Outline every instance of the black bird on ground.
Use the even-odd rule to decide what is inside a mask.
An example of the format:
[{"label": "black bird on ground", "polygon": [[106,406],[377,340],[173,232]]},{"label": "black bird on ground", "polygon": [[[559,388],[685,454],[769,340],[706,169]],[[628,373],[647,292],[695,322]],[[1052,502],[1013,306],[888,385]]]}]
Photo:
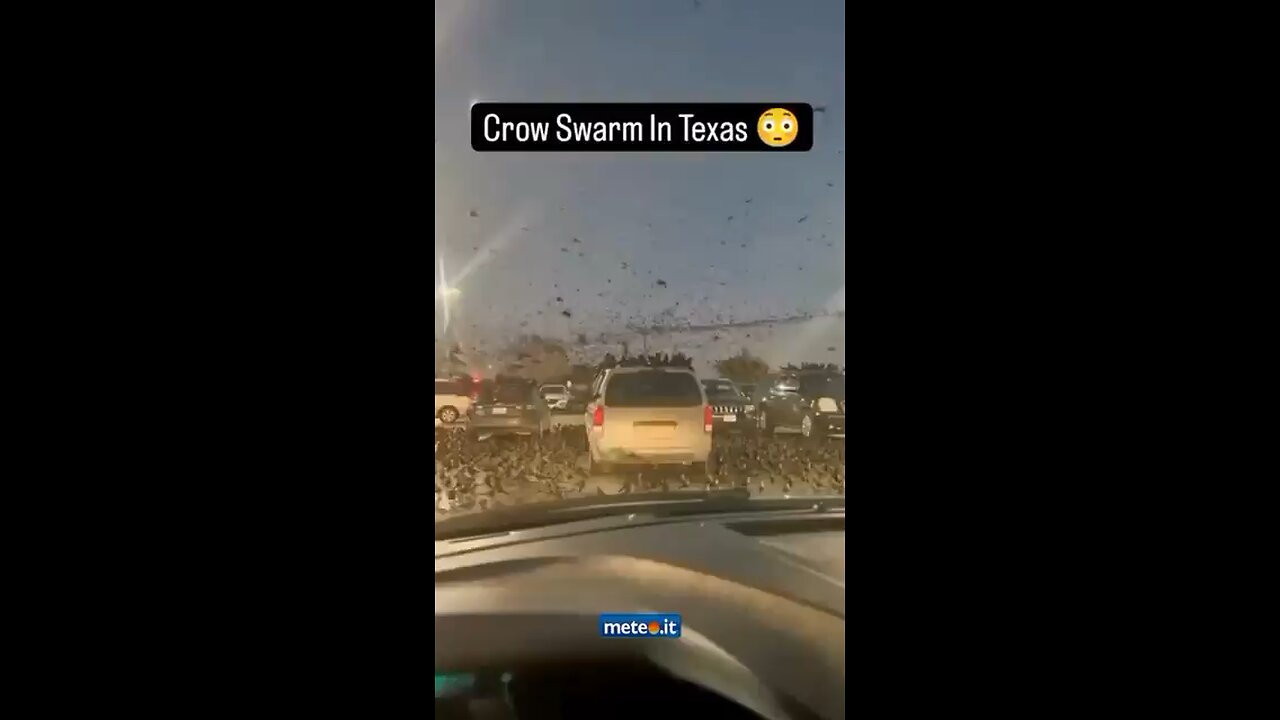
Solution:
[{"label": "black bird on ground", "polygon": [[[477,440],[460,430],[436,428],[434,467],[437,515],[448,515],[587,495],[610,495],[589,477],[585,468],[586,430],[580,426],[556,426],[546,437]],[[707,477],[694,477],[688,470],[635,472],[623,475],[618,494],[700,488],[706,490],[722,487],[749,487],[753,494],[776,495],[845,494],[844,442],[814,441],[793,435],[760,436],[753,434],[716,435]],[[627,360],[648,364],[689,362],[689,358],[677,355],[656,354]]]}]

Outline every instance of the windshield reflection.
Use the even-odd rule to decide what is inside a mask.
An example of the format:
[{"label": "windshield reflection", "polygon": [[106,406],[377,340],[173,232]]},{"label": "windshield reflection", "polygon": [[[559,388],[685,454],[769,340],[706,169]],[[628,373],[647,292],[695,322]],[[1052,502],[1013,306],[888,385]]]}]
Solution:
[{"label": "windshield reflection", "polygon": [[[436,400],[434,426],[437,518],[509,505],[653,490],[747,487],[755,497],[844,492],[845,23],[843,2],[804,3],[781,14],[775,1],[621,3],[436,1],[434,302]],[[775,102],[805,102],[813,106],[813,150],[799,153],[476,153],[470,143],[469,107],[476,102]],[[551,412],[550,432],[481,439],[468,430],[478,405],[534,403],[540,397],[538,412]],[[608,374],[638,360],[687,369],[693,381],[615,383],[611,410]],[[618,447],[657,458],[675,446],[694,448],[674,466],[611,466]],[[779,373],[808,364],[831,366],[839,371],[779,383]],[[498,376],[527,379],[527,387],[497,384]],[[679,399],[653,397],[663,388],[680,388]],[[839,401],[818,407],[814,393]]]}]

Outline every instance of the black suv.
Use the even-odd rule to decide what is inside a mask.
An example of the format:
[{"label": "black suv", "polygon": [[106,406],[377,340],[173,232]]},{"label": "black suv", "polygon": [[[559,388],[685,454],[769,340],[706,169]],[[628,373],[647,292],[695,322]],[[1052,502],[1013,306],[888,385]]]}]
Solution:
[{"label": "black suv", "polygon": [[752,408],[750,399],[732,381],[725,379],[701,379],[708,404],[712,407],[714,430],[731,430],[744,429],[750,425],[751,421],[750,417]]},{"label": "black suv", "polygon": [[778,428],[798,430],[806,437],[843,437],[845,426],[845,375],[839,371],[828,369],[785,369],[769,376],[757,384],[754,395],[756,429],[762,433],[771,434]]}]

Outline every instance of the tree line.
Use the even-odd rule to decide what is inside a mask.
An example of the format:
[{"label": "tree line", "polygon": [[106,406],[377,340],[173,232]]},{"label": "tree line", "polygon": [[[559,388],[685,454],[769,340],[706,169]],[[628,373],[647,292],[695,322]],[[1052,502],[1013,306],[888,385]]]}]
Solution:
[{"label": "tree line", "polygon": [[[569,353],[560,341],[535,335],[521,335],[491,358],[484,358],[485,376],[492,377],[496,375],[523,377],[541,383],[562,383],[570,380],[574,385],[588,385],[600,370],[616,367],[694,367],[694,358],[683,353],[656,353],[637,355],[630,354],[627,345],[623,342],[621,359],[609,352],[595,365],[569,362]],[[772,371],[768,363],[743,348],[735,355],[716,361],[714,365],[719,376],[743,384],[757,383]],[[442,364],[437,366],[437,376],[446,377],[464,376],[474,369],[467,364],[478,362],[467,356],[456,342],[448,350]],[[830,363],[802,363],[780,366],[779,371],[820,370],[843,373],[843,368]]]}]

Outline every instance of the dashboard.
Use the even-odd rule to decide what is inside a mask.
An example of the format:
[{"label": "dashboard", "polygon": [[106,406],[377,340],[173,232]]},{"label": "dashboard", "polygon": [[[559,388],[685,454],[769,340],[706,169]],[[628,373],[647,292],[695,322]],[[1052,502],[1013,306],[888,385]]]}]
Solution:
[{"label": "dashboard", "polygon": [[[672,516],[639,507],[632,513],[436,542],[436,712],[448,718],[653,717],[654,712],[704,711],[717,717],[761,717],[780,720],[845,717],[844,510],[826,509],[740,512]],[[677,613],[684,623],[679,637],[602,637],[600,615],[606,613]]]}]

